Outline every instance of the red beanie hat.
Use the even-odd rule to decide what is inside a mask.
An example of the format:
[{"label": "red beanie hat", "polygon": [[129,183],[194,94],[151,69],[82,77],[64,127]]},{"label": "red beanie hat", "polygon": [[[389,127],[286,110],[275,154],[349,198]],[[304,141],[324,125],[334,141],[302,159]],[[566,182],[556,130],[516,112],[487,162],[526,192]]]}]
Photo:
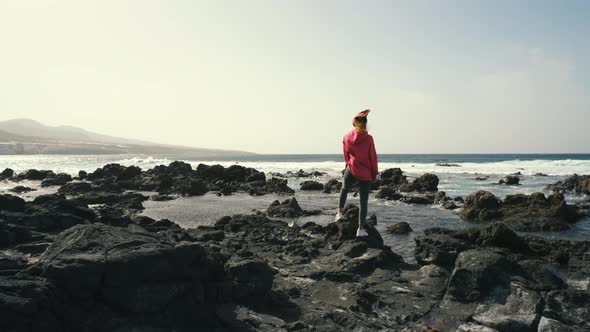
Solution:
[{"label": "red beanie hat", "polygon": [[353,118],[352,122],[353,126],[355,122],[358,118],[367,117],[370,111],[371,110],[367,109],[361,112],[360,112]]}]

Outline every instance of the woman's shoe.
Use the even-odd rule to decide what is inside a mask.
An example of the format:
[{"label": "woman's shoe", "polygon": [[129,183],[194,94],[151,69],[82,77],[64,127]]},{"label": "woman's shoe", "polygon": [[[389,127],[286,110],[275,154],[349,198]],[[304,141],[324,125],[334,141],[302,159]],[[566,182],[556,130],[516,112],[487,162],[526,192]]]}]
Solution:
[{"label": "woman's shoe", "polygon": [[361,228],[357,229],[356,237],[367,237],[368,235],[368,233],[363,229],[359,229]]}]

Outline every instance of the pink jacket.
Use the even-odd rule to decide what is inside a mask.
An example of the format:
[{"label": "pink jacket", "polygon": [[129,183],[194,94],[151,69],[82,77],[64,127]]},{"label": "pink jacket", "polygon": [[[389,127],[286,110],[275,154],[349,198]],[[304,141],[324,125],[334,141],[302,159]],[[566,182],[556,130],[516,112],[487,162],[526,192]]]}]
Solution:
[{"label": "pink jacket", "polygon": [[359,132],[353,129],[343,137],[343,151],[345,164],[355,178],[360,181],[375,181],[378,174],[378,168],[377,157],[373,137],[366,132]]}]

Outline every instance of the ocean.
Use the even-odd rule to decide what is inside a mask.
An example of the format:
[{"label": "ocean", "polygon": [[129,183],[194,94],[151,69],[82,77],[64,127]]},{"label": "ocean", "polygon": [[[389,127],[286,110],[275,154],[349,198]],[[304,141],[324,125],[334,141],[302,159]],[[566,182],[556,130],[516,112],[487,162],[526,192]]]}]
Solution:
[{"label": "ocean", "polygon": [[[429,172],[440,177],[439,190],[446,192],[449,197],[464,196],[480,189],[489,190],[502,199],[507,194],[543,192],[546,186],[574,174],[590,174],[590,154],[383,154],[378,156],[380,170],[399,166],[410,178]],[[9,167],[18,172],[31,168],[46,169],[76,175],[80,169],[90,172],[108,163],[118,163],[124,165],[135,165],[145,169],[183,159],[194,167],[201,163],[228,166],[237,164],[267,172],[308,171],[317,170],[327,174],[315,180],[324,182],[332,178],[340,178],[344,166],[341,155],[254,155],[245,157],[196,159],[184,156],[156,155],[103,155],[81,156],[45,155],[0,156],[0,170]],[[464,221],[455,212],[429,206],[410,205],[370,198],[369,215],[376,214],[378,221],[378,228],[387,244],[409,261],[413,261],[414,237],[426,228],[440,226],[453,228],[474,227],[479,225]],[[264,211],[273,200],[286,198],[275,196],[252,197],[246,194],[239,194],[218,198],[213,192],[204,196],[181,198],[168,202],[146,201],[144,214],[157,219],[166,218],[176,222],[186,228],[212,223],[224,215],[253,212],[257,210]],[[299,184],[305,179],[289,178],[289,185],[296,190],[295,196],[304,209],[319,209],[324,212],[318,216],[300,218],[288,221],[294,223],[313,221],[322,225],[332,221],[339,194],[328,194],[299,191]],[[585,219],[572,226],[571,230],[555,233],[536,233],[544,237],[583,240],[590,240],[590,219]],[[401,221],[408,222],[415,231],[409,235],[390,235],[385,232],[386,226]],[[514,173],[520,173],[521,186],[505,186],[496,184],[501,178]],[[27,182],[19,184],[35,187],[38,191],[22,195],[26,199],[31,199],[40,194],[53,192],[56,188],[40,188],[38,183]],[[16,184],[2,180],[0,184],[0,194]],[[587,198],[581,196],[570,195],[566,198],[573,203]],[[350,195],[349,202],[358,203],[357,199]],[[487,180],[475,180],[479,177]]]}]

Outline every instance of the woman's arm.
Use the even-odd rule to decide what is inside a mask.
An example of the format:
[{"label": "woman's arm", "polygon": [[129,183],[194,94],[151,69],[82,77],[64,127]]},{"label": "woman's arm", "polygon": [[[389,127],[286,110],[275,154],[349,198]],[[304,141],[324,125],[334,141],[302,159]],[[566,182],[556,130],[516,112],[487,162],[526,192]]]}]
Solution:
[{"label": "woman's arm", "polygon": [[372,140],[370,149],[369,153],[369,157],[371,170],[372,180],[374,181],[376,180],[379,173],[378,168],[378,166],[377,155],[375,147],[374,140]]},{"label": "woman's arm", "polygon": [[344,139],[343,142],[343,154],[346,167],[350,166],[349,165],[349,159],[350,159],[347,149],[347,147]]}]

